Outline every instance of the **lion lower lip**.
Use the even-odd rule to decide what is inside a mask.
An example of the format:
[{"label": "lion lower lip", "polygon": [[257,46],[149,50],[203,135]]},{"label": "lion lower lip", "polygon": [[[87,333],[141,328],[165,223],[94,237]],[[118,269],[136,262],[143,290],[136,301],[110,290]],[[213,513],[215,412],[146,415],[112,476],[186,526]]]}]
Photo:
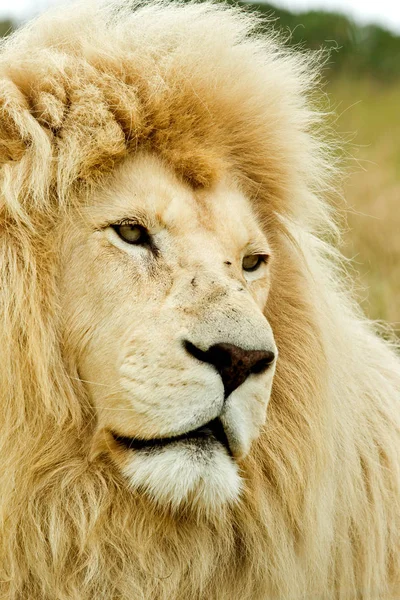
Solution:
[{"label": "lion lower lip", "polygon": [[133,450],[151,449],[157,447],[164,447],[169,444],[181,441],[199,441],[197,442],[207,441],[214,438],[224,446],[230,456],[232,455],[227,437],[220,419],[217,418],[196,429],[177,436],[161,438],[155,438],[147,440],[132,437],[122,436],[113,432],[112,433],[114,440],[121,445],[125,446],[126,449]]}]

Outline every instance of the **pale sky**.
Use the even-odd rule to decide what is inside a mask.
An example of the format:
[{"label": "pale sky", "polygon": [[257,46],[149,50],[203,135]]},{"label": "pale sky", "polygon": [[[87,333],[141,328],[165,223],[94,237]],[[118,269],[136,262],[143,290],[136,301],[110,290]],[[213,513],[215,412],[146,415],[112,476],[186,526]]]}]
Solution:
[{"label": "pale sky", "polygon": [[[275,5],[283,8],[287,8],[294,11],[302,11],[312,9],[334,10],[352,16],[357,22],[364,23],[376,23],[400,33],[400,0],[276,0]],[[272,0],[270,4],[275,4]]]},{"label": "pale sky", "polygon": [[[400,33],[400,0],[275,0],[271,0],[271,3],[283,8],[288,8],[294,11],[300,11],[312,8],[318,8],[328,10],[338,10],[353,17],[357,21],[363,23],[371,23],[375,22],[395,31]],[[19,20],[24,20],[42,11],[48,6],[61,0],[0,0],[0,18],[9,17]]]}]

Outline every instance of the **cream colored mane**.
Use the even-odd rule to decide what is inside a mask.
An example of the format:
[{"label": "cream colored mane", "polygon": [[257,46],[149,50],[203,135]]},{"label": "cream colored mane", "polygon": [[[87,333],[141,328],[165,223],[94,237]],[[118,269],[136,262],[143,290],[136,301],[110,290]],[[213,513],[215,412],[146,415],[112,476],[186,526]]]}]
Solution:
[{"label": "cream colored mane", "polygon": [[[317,129],[322,117],[310,100],[318,77],[313,58],[287,50],[272,36],[257,36],[258,20],[243,11],[210,4],[110,4],[100,9],[85,3],[44,15],[1,44],[0,67],[0,597],[6,600],[315,600],[397,600],[400,596],[400,361],[389,344],[379,339],[348,295],[336,253],[325,241],[335,228],[324,198],[331,187],[332,158]],[[88,454],[96,416],[60,333],[57,250],[48,241],[72,205],[78,207],[96,185],[101,187],[113,169],[140,149],[155,153],[194,189],[208,189],[229,171],[251,199],[276,253],[271,291],[265,312],[274,331],[279,357],[265,429],[241,467],[246,484],[241,501],[215,516],[196,518],[187,510],[176,516],[155,506],[138,492],[130,491],[117,471],[101,456],[92,461]]]}]

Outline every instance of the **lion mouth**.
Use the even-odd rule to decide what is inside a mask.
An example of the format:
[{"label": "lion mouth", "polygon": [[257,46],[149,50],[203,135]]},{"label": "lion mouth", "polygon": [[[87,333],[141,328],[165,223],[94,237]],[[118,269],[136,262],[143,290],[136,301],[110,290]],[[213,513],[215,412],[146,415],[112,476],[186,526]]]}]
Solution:
[{"label": "lion mouth", "polygon": [[216,418],[198,428],[177,436],[160,438],[155,438],[146,440],[138,438],[124,436],[111,432],[114,439],[117,443],[129,450],[147,450],[159,447],[164,447],[170,444],[180,442],[190,442],[198,444],[203,444],[215,440],[224,446],[229,456],[233,456],[224,428],[220,419]]}]

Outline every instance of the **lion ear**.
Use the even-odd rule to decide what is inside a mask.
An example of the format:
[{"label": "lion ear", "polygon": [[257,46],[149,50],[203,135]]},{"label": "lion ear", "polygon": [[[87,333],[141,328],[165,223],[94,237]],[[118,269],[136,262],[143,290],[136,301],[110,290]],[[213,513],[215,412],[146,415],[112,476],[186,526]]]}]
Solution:
[{"label": "lion ear", "polygon": [[0,164],[19,160],[23,155],[27,147],[30,143],[30,136],[26,126],[26,117],[29,116],[29,108],[27,100],[14,83],[7,79],[0,79]]}]

